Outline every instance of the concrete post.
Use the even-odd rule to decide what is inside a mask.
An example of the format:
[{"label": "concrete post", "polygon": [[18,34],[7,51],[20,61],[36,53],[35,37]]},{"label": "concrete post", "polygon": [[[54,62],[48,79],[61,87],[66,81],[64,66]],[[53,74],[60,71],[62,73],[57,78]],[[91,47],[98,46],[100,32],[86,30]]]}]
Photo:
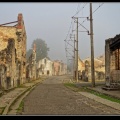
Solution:
[{"label": "concrete post", "polygon": [[110,53],[109,40],[106,40],[105,43],[105,78],[107,78],[106,84],[109,85],[110,84],[110,80],[109,82],[110,78],[109,80],[110,76]]}]

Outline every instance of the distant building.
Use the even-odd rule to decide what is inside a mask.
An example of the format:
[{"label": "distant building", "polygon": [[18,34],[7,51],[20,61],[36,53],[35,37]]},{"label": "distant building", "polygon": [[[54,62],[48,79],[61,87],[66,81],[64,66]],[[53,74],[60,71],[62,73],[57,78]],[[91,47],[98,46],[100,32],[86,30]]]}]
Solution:
[{"label": "distant building", "polygon": [[61,61],[57,60],[54,60],[53,63],[53,75],[63,75],[67,74],[67,65]]},{"label": "distant building", "polygon": [[27,72],[26,76],[27,80],[34,80],[38,77],[36,76],[37,74],[36,61],[36,44],[33,45],[33,50],[31,55],[29,57],[27,63],[26,72],[27,70],[26,74]]},{"label": "distant building", "polygon": [[[95,74],[95,79],[97,80],[104,79],[105,75],[105,67],[104,62],[102,57],[100,61],[99,56],[98,58],[94,58],[94,62]],[[89,57],[83,60],[83,61],[86,65],[86,61],[88,65],[87,67],[88,75],[88,79],[91,80],[91,58]]]},{"label": "distant building", "polygon": [[53,75],[61,75],[61,68],[60,61],[59,60],[55,60],[54,62],[53,60],[53,70],[54,68],[53,72],[54,70]]},{"label": "distant building", "polygon": [[79,56],[78,59],[78,71],[82,71],[85,70],[85,64],[80,58]]},{"label": "distant building", "polygon": [[40,60],[38,60],[37,65],[37,77],[39,77],[44,75],[47,76],[45,75],[49,76],[52,76],[53,74],[53,62],[49,59],[46,57]]}]

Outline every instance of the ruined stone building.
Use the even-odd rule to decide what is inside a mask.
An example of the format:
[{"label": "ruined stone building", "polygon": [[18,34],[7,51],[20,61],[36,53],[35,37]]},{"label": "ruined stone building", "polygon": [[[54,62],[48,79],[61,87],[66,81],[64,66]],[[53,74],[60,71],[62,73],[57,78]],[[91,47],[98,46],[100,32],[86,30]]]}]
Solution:
[{"label": "ruined stone building", "polygon": [[34,44],[32,53],[29,57],[27,62],[26,73],[26,78],[29,80],[35,80],[37,75],[37,70],[36,66],[37,68],[36,63],[36,44]]},{"label": "ruined stone building", "polygon": [[106,40],[105,41],[105,69],[106,85],[109,86],[115,87],[112,85],[117,85],[115,84],[110,84],[113,83],[120,83],[120,34],[118,36],[117,34],[114,38],[110,38]]},{"label": "ruined stone building", "polygon": [[61,61],[57,60],[54,60],[53,63],[53,75],[63,75],[67,74],[67,65]]},{"label": "ruined stone building", "polygon": [[67,74],[67,65],[65,64],[61,61],[55,60],[56,61],[52,61],[48,58],[46,57],[42,59],[37,62],[37,77],[39,78],[41,76],[46,76],[59,75],[63,75]]},{"label": "ruined stone building", "polygon": [[61,61],[61,75],[63,75],[67,74],[67,65]]},{"label": "ruined stone building", "polygon": [[84,62],[79,58],[81,57],[78,57],[78,71],[82,71],[85,70],[85,66]]},{"label": "ruined stone building", "polygon": [[52,76],[53,74],[53,62],[49,59],[46,57],[40,60],[38,60],[37,65],[37,72],[38,76],[37,74],[38,77],[45,75],[46,77],[46,75],[48,76]]},{"label": "ruined stone building", "polygon": [[[0,59],[0,88],[8,89],[11,88],[15,87],[21,84],[25,83],[26,79],[26,38],[27,40],[26,33],[23,18],[22,14],[18,14],[18,16],[17,21],[12,22],[3,24],[0,25]],[[10,26],[13,22],[16,25],[12,26],[12,25]]]},{"label": "ruined stone building", "polygon": [[[104,61],[100,59],[96,58],[94,58],[94,62],[95,74],[95,79],[98,80],[104,80],[105,76],[105,70]],[[85,71],[87,71],[87,75],[89,80],[91,80],[91,58],[89,57],[83,60],[83,61],[85,65]]]},{"label": "ruined stone building", "polygon": [[61,72],[60,68],[61,70],[60,61],[56,60],[54,61],[53,62],[53,75],[60,75],[60,70]]}]

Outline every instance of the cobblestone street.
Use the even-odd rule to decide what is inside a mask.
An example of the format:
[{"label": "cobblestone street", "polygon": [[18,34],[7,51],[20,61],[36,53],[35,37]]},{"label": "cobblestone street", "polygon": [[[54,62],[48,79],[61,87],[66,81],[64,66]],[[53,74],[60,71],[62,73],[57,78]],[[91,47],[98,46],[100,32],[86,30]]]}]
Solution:
[{"label": "cobblestone street", "polygon": [[114,109],[108,106],[102,104],[84,96],[79,93],[73,91],[65,87],[62,83],[65,78],[65,76],[55,76],[47,79],[41,84],[38,85],[29,95],[25,97],[24,102],[23,116],[24,115],[116,115],[120,114],[120,111]]}]

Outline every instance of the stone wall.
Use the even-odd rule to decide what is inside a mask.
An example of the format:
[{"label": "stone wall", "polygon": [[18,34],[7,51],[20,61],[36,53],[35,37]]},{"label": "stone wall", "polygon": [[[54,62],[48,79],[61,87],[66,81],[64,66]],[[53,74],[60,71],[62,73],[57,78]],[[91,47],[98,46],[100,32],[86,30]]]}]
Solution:
[{"label": "stone wall", "polygon": [[18,85],[18,81],[19,79],[19,83],[22,84],[26,82],[26,42],[27,38],[25,28],[22,14],[18,14],[18,18],[17,19],[18,21],[16,25],[14,26],[0,26],[0,56],[0,60],[4,62],[6,65],[7,66],[6,81],[9,79],[11,86],[12,87],[16,87]]}]

